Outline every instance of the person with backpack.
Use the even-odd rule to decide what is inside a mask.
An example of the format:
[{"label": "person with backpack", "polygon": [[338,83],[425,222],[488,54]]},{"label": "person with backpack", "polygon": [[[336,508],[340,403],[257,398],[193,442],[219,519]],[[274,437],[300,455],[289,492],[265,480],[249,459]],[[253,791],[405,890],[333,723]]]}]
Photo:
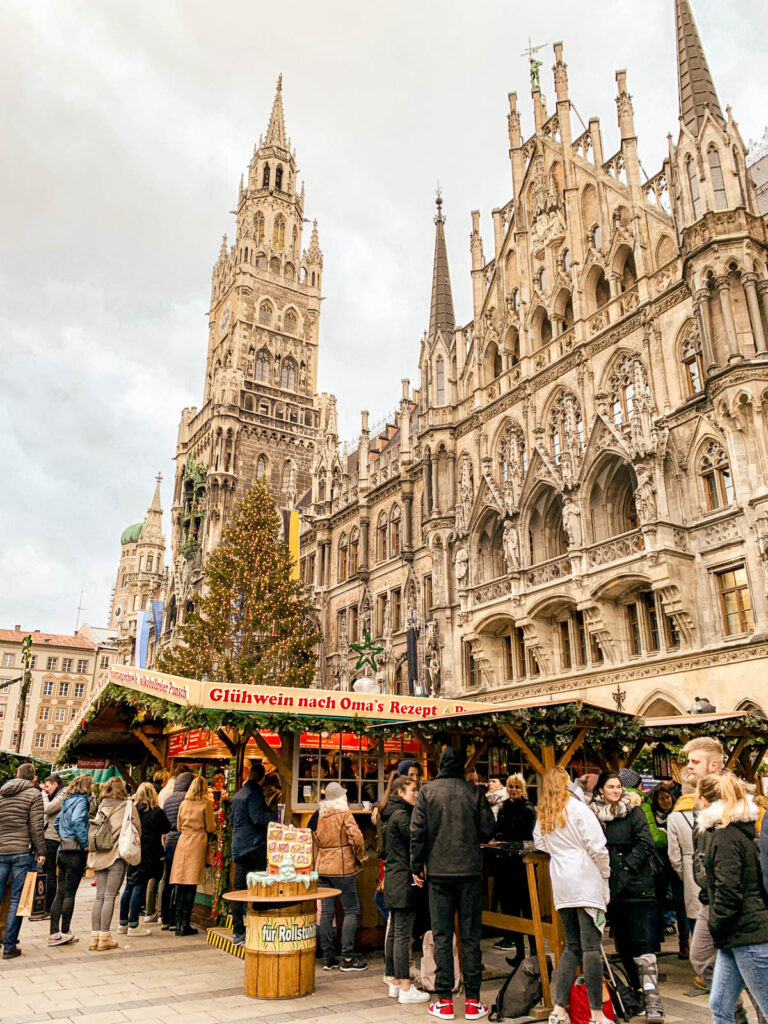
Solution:
[{"label": "person with backpack", "polygon": [[127,864],[119,853],[119,842],[125,814],[130,812],[132,824],[139,832],[141,820],[135,807],[130,801],[124,780],[116,775],[107,781],[101,790],[101,798],[98,809],[90,824],[88,844],[89,848],[87,866],[94,870],[97,887],[91,914],[91,934],[90,951],[104,951],[117,948],[118,944],[111,936],[111,924],[117,897],[126,874]]},{"label": "person with backpack", "polygon": [[162,877],[164,862],[162,841],[164,835],[170,831],[170,825],[164,811],[158,807],[156,787],[151,783],[145,782],[139,786],[135,796],[135,804],[141,825],[141,858],[137,865],[128,867],[125,887],[120,901],[120,921],[117,933],[135,936],[146,936],[152,934],[151,930],[140,928],[139,918],[145,903],[149,880],[158,880]]},{"label": "person with backpack", "polygon": [[567,1024],[571,989],[581,963],[583,969],[590,1010],[590,1024],[603,1024],[603,978],[601,944],[609,898],[610,861],[605,836],[593,811],[569,790],[570,779],[565,769],[558,767],[545,771],[534,834],[535,848],[549,854],[553,901],[561,919],[565,941],[565,949],[557,965],[553,978],[553,1008],[548,1024]]},{"label": "person with backpack", "polygon": [[89,845],[89,814],[93,784],[91,774],[84,773],[76,777],[66,788],[61,810],[53,822],[60,840],[57,863],[57,881],[55,897],[51,907],[49,946],[63,945],[78,941],[70,930],[77,891],[86,867]]},{"label": "person with backpack", "polygon": [[212,804],[208,796],[208,784],[201,775],[196,775],[186,792],[185,797],[178,810],[177,823],[179,838],[175,849],[169,883],[175,886],[176,922],[176,936],[188,936],[197,934],[197,929],[191,926],[191,919],[197,888],[204,880],[209,835],[214,835],[216,828]]},{"label": "person with backpack", "polygon": [[429,1000],[429,995],[411,985],[409,953],[412,933],[416,917],[416,892],[424,885],[414,881],[410,868],[411,819],[418,792],[417,782],[406,775],[398,775],[393,782],[386,808],[388,812],[384,832],[384,859],[385,865],[384,898],[390,911],[385,940],[385,975],[392,979],[389,984],[389,995],[402,1003],[416,1003]]},{"label": "person with backpack", "polygon": [[754,825],[760,813],[739,779],[730,774],[702,777],[697,784],[697,803],[699,807],[697,830],[701,840],[696,847],[695,876],[702,888],[702,900],[708,908],[709,931],[717,951],[710,995],[710,1005],[714,1024],[732,1024],[741,993],[746,988],[764,1016],[768,1014],[768,912]]},{"label": "person with backpack", "polygon": [[647,1020],[663,1021],[664,1014],[658,988],[658,968],[649,933],[649,908],[657,898],[651,863],[656,847],[643,809],[634,803],[630,794],[625,792],[618,771],[604,771],[599,777],[594,798],[590,806],[605,834],[610,860],[610,906],[608,915],[615,943],[632,990],[643,992]]},{"label": "person with backpack", "polygon": [[454,919],[458,915],[462,947],[462,969],[465,987],[465,1020],[477,1020],[488,1015],[489,1009],[480,999],[482,968],[480,942],[482,931],[482,867],[480,846],[491,839],[497,829],[494,815],[482,789],[465,780],[466,754],[460,749],[449,746],[442,750],[437,777],[420,789],[411,818],[411,868],[415,883],[427,879],[436,964],[435,999],[428,1007],[429,1014],[439,1019],[454,1020],[453,992],[454,982],[453,938]]}]

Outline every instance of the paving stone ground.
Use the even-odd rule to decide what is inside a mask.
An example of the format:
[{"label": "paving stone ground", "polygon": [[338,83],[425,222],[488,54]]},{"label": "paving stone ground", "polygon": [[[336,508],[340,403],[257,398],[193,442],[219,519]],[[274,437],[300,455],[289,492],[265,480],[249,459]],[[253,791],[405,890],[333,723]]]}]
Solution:
[{"label": "paving stone ground", "polygon": [[[380,954],[368,957],[370,968],[365,973],[343,974],[317,969],[315,994],[299,1000],[269,1001],[248,998],[242,994],[243,962],[206,944],[204,935],[180,939],[152,924],[152,936],[130,939],[119,935],[120,948],[111,952],[89,953],[90,909],[94,891],[86,878],[78,895],[73,929],[81,941],[71,946],[47,947],[48,922],[24,922],[20,939],[23,956],[11,961],[0,961],[0,1024],[29,1024],[40,1021],[50,1024],[123,1024],[134,1021],[150,1024],[306,1024],[327,1017],[327,1024],[407,1024],[414,1019],[429,1020],[424,1005],[401,1006],[389,998],[382,982],[383,960]],[[691,967],[673,954],[662,957],[660,966],[667,975],[663,991],[668,1024],[711,1024],[706,995],[692,995]],[[493,939],[483,940],[485,965],[501,970],[504,966],[503,955],[490,949]],[[482,998],[490,1004],[501,981],[485,981]],[[463,1019],[463,1000],[456,1000],[457,1019]]]}]

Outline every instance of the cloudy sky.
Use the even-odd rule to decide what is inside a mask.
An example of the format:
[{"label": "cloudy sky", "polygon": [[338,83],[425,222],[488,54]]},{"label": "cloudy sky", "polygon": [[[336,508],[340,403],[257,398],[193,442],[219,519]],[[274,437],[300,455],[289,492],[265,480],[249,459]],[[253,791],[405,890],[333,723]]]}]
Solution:
[{"label": "cloudy sky", "polygon": [[[286,120],[307,190],[307,216],[317,218],[325,262],[319,386],[338,395],[342,435],[352,438],[359,429],[359,410],[369,408],[374,422],[395,406],[403,375],[415,381],[419,339],[428,319],[435,183],[442,183],[457,320],[471,317],[468,240],[471,208],[480,208],[487,255],[492,243],[490,210],[511,198],[506,121],[508,91],[518,90],[525,135],[533,129],[524,46],[546,42],[542,83],[552,109],[551,42],[563,39],[572,98],[583,120],[601,116],[606,155],[617,150],[614,70],[627,67],[645,170],[656,174],[665,153],[667,131],[676,131],[677,105],[673,0],[390,0],[385,4],[296,0],[291,5],[241,0],[99,0],[5,0],[0,11],[0,78],[3,149],[0,167],[2,332],[0,548],[0,625],[68,632],[74,629],[80,592],[84,591],[82,621],[105,624],[122,528],[143,518],[160,470],[166,510],[170,504],[176,429],[181,408],[201,403],[210,276],[223,231],[231,234],[237,185],[257,138],[266,127],[278,73],[283,73]],[[722,103],[731,103],[745,139],[761,136],[768,118],[764,49],[768,20],[766,0],[694,0],[694,8]]]}]

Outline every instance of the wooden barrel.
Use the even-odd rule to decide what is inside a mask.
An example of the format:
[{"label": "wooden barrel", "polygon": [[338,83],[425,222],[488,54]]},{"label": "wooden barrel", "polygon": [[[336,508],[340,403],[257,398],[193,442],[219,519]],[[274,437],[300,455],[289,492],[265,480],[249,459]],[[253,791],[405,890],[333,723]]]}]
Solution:
[{"label": "wooden barrel", "polygon": [[263,999],[288,999],[313,994],[315,985],[316,902],[314,898],[287,903],[283,902],[264,905],[249,903],[246,919],[244,994]]}]

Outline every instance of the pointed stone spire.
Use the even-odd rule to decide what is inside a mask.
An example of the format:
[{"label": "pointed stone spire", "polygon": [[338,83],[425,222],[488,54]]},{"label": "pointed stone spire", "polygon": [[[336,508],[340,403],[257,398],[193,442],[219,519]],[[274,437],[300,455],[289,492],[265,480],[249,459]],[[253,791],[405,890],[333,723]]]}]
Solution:
[{"label": "pointed stone spire", "polygon": [[227,240],[227,236],[225,233],[222,238],[221,248],[220,246],[219,260],[222,262],[226,261],[228,255]]},{"label": "pointed stone spire", "polygon": [[439,330],[443,334],[446,344],[450,344],[451,337],[455,328],[455,319],[444,230],[444,217],[442,213],[442,198],[439,188],[436,199],[437,212],[435,217],[436,231],[428,341],[433,341]]},{"label": "pointed stone spire", "polygon": [[309,247],[307,251],[307,262],[310,264],[318,264],[322,266],[323,260],[322,253],[319,246],[319,242],[317,226],[317,221],[315,218],[313,225]]},{"label": "pointed stone spire", "polygon": [[156,477],[156,486],[152,502],[147,512],[158,512],[162,515],[162,507],[160,486],[163,478],[161,473],[158,473]]},{"label": "pointed stone spire", "polygon": [[152,502],[147,512],[141,537],[141,542],[154,544],[163,543],[162,530],[162,505],[160,487],[162,480],[162,476],[159,472],[156,478],[156,486]]},{"label": "pointed stone spire", "polygon": [[675,8],[678,52],[678,77],[680,116],[683,123],[693,135],[698,136],[707,108],[718,124],[725,127],[725,121],[711,74],[688,0],[675,0]]},{"label": "pointed stone spire", "polygon": [[265,145],[275,145],[285,149],[287,148],[282,97],[282,73],[278,77],[276,93],[265,140]]}]

